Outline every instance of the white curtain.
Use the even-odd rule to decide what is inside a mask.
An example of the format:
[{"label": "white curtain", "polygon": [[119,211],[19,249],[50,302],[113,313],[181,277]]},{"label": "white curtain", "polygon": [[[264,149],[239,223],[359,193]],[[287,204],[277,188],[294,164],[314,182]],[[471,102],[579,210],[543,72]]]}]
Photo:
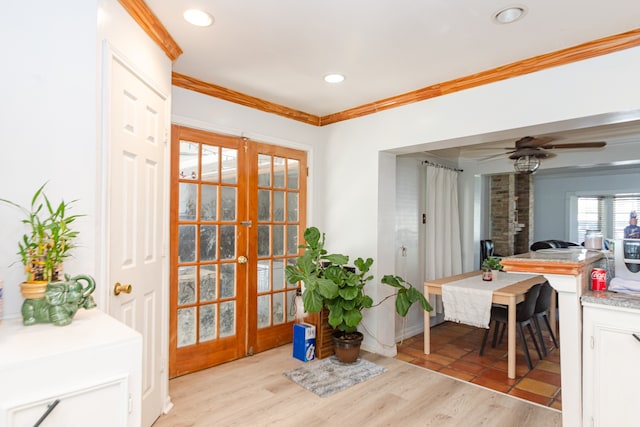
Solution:
[{"label": "white curtain", "polygon": [[[436,279],[462,273],[461,248],[458,200],[458,171],[443,167],[426,164],[426,217],[425,250],[426,260],[425,265],[426,269],[425,274],[426,279]],[[443,313],[441,298],[436,301],[431,301],[435,306],[435,313]]]}]

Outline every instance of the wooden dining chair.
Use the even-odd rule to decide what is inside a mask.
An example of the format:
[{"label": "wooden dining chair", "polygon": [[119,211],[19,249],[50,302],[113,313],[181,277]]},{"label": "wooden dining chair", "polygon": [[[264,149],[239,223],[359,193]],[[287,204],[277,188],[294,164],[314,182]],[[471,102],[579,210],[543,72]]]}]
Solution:
[{"label": "wooden dining chair", "polygon": [[553,289],[547,280],[542,284],[535,308],[533,318],[537,333],[538,338],[542,349],[543,356],[547,357],[547,351],[542,334],[539,320],[542,319],[546,325],[555,348],[559,347],[552,327],[549,320],[549,312],[551,308],[551,298]]},{"label": "wooden dining chair", "polygon": [[[518,304],[516,308],[516,318],[517,334],[519,335],[524,352],[527,364],[530,370],[534,368],[531,361],[524,329],[526,326],[531,336],[540,359],[542,360],[543,356],[539,346],[531,324],[539,294],[543,284],[536,284],[526,293],[524,301]],[[496,348],[498,332],[500,336],[501,343],[508,321],[508,307],[494,306],[491,309],[490,326],[492,321],[495,325],[492,343],[492,347]],[[490,329],[486,329],[483,338],[479,355],[483,355],[484,350]],[[502,324],[502,329],[500,333],[499,330]]]}]

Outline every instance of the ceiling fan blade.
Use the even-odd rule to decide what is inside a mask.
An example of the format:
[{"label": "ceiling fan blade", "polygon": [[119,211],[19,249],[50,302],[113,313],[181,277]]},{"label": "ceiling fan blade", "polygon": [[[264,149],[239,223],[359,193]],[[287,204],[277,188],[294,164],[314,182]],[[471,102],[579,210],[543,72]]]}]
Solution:
[{"label": "ceiling fan blade", "polygon": [[[487,161],[499,158],[503,158],[505,156],[505,153],[499,153],[501,154],[490,155],[492,156],[484,157],[477,160],[479,161]],[[511,153],[506,153],[506,154],[510,154]],[[513,152],[515,152],[514,150]]]},{"label": "ceiling fan blade", "polygon": [[534,157],[542,159],[543,158],[547,158],[551,156],[551,154],[540,148],[527,147],[523,148],[520,148],[513,152],[509,157],[511,159],[516,159],[527,156]]},{"label": "ceiling fan blade", "polygon": [[549,143],[556,138],[550,137],[535,137],[527,136],[520,139],[515,142],[515,148],[538,148],[543,146]]},{"label": "ceiling fan blade", "polygon": [[584,142],[582,143],[578,143],[556,144],[548,144],[541,147],[545,149],[564,149],[587,148],[601,148],[606,146],[606,142]]}]

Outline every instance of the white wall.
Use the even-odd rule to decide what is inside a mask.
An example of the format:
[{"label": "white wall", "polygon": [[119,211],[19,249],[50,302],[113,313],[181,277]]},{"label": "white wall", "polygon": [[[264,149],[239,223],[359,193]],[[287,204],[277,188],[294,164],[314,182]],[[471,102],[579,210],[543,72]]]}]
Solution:
[{"label": "white wall", "polygon": [[[394,155],[382,151],[400,153],[482,142],[487,135],[519,136],[513,129],[611,112],[640,109],[640,48],[635,48],[386,111],[320,128],[173,88],[173,120],[178,123],[236,135],[240,134],[263,142],[304,147],[310,151],[310,224],[319,225],[330,237],[327,249],[376,259],[375,272],[393,273],[395,256],[393,241],[395,196],[396,169]],[[99,29],[95,21],[98,7],[107,12],[117,10],[116,0],[68,0],[64,5],[30,0],[5,4],[0,19],[0,36],[7,42],[4,54],[6,65],[0,72],[0,87],[3,97],[0,109],[0,183],[0,196],[26,204],[34,190],[48,178],[52,198],[80,199],[76,210],[89,215],[78,223],[83,248],[68,265],[69,271],[95,274],[98,269],[97,250],[102,190],[97,184],[103,163],[98,153],[98,86],[96,35],[111,38],[116,48],[139,65],[156,56],[157,50],[117,18],[108,25],[101,21],[117,15],[101,14]],[[17,314],[21,301],[17,285],[25,277],[18,265],[7,267],[15,259],[16,243],[22,232],[18,227],[8,226],[0,228],[0,275],[5,278],[6,315]],[[388,354],[393,352],[394,332],[393,310],[385,306],[368,312],[377,341],[367,337],[363,346]],[[473,196],[479,169],[467,164],[462,178],[460,203],[463,217],[472,218],[477,204]],[[473,269],[475,222],[470,220],[463,224],[463,253],[465,269]],[[0,224],[18,224],[19,212],[0,206]],[[381,292],[379,286],[370,286],[374,301]],[[152,71],[152,79],[162,85],[163,76]],[[50,169],[34,169],[33,165],[49,165]]]},{"label": "white wall", "polygon": [[[80,234],[74,256],[65,265],[65,271],[71,274],[85,273],[95,277],[98,285],[94,296],[100,306],[104,305],[103,297],[108,286],[100,280],[104,269],[100,247],[104,189],[101,185],[104,162],[100,123],[102,47],[105,40],[169,95],[171,63],[161,50],[154,44],[115,0],[69,0],[64,4],[36,1],[7,2],[0,17],[0,37],[11,42],[5,45],[5,66],[0,69],[0,92],[2,96],[0,107],[0,196],[27,206],[36,189],[47,180],[47,193],[53,201],[78,199],[72,212],[86,215],[75,223]],[[26,230],[20,225],[21,213],[16,209],[1,204],[0,207],[0,266],[0,276],[4,278],[4,317],[18,317],[22,300],[18,287],[25,277],[21,264],[11,264],[17,260],[17,242]]]},{"label": "white wall", "polygon": [[[392,196],[380,190],[377,183],[395,181],[395,169],[378,162],[377,152],[384,150],[406,153],[432,148],[442,148],[461,143],[455,139],[468,137],[465,143],[481,142],[481,137],[474,139],[469,137],[502,131],[506,134],[513,129],[617,111],[636,110],[640,108],[640,85],[636,84],[636,77],[640,71],[640,47],[515,78],[328,126],[327,147],[330,153],[341,153],[332,157],[331,173],[327,174],[326,194],[332,196],[325,212],[327,233],[333,237],[332,245],[344,252],[377,258],[377,276],[391,272],[382,268],[395,256],[388,249],[387,240],[381,239],[378,230],[395,228],[395,218],[381,218],[377,211],[378,205],[393,204]],[[461,217],[469,219],[462,224],[464,269],[473,269],[474,237],[473,224],[475,200],[473,194],[477,185],[474,169],[465,167],[461,181]],[[394,321],[390,317],[375,322],[382,329],[374,331],[379,341],[393,336]],[[366,337],[363,346],[381,350],[374,340]],[[381,288],[377,287],[370,292],[375,300]],[[365,318],[378,315],[370,312]]]},{"label": "white wall", "polygon": [[[640,48],[636,48],[524,76],[335,124],[319,129],[271,115],[247,109],[177,88],[173,90],[174,122],[237,135],[243,135],[270,143],[308,144],[312,158],[310,210],[310,224],[318,225],[328,235],[327,250],[375,259],[374,272],[378,278],[395,270],[395,246],[386,243],[394,241],[395,215],[388,206],[395,207],[396,169],[394,155],[381,152],[409,153],[427,149],[483,142],[491,135],[514,137],[519,135],[520,129],[547,123],[619,111],[640,109],[640,86],[634,83],[640,70]],[[480,204],[474,197],[480,187],[479,176],[484,165],[463,165],[460,200],[462,218],[468,218],[462,223],[464,268],[468,271],[474,268],[474,240],[478,223],[474,211]],[[395,325],[392,308],[383,305],[364,314],[367,328],[364,348],[386,354],[394,354]],[[388,292],[380,286],[370,286],[368,292],[376,301]],[[496,167],[495,173],[506,171]]]},{"label": "white wall", "polygon": [[[3,2],[0,17],[0,37],[3,41],[3,65],[0,69],[0,197],[28,206],[34,192],[47,180],[47,193],[53,202],[79,200],[71,212],[88,215],[77,221],[76,229],[81,232],[74,258],[66,262],[66,271],[73,274],[85,273],[93,275],[96,270],[95,247],[96,195],[97,176],[96,171],[97,88],[96,83],[96,2],[84,0],[67,0],[63,8],[59,2],[23,1]],[[11,264],[17,260],[17,243],[26,230],[21,225],[22,213],[16,209],[2,204],[0,210],[0,274],[4,279],[5,317],[18,317],[22,302],[18,284],[25,279],[22,264]]]},{"label": "white wall", "polygon": [[[425,209],[425,167],[421,165],[421,160],[417,158],[398,158],[396,174],[396,206],[395,213],[396,221],[394,245],[395,263],[395,275],[400,276],[421,290],[424,276],[420,270],[424,264],[423,260],[425,255],[424,244],[420,238],[420,229],[424,227],[421,221],[421,216]],[[414,305],[404,320],[396,316],[395,337],[399,339],[411,337],[421,332],[423,316],[421,309]]]}]

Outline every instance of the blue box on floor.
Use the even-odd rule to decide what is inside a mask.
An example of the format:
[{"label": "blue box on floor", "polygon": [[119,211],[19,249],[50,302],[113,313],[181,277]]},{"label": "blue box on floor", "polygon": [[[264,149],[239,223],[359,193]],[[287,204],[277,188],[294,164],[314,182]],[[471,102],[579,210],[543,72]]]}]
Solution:
[{"label": "blue box on floor", "polygon": [[316,330],[314,325],[303,323],[295,323],[293,330],[293,357],[305,362],[315,359],[316,335]]}]

